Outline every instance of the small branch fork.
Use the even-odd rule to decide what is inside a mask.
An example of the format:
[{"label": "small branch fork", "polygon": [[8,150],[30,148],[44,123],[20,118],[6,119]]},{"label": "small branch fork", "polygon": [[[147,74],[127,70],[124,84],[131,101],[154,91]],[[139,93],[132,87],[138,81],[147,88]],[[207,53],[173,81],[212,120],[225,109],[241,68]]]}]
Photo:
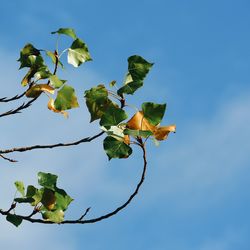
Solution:
[{"label": "small branch fork", "polygon": [[[127,201],[112,211],[98,217],[89,219],[84,219],[89,212],[90,211],[90,207],[86,209],[85,213],[78,219],[74,220],[66,220],[61,222],[60,224],[86,224],[95,223],[111,217],[115,215],[129,205],[134,198],[138,193],[144,181],[146,175],[147,165],[146,152],[145,145],[140,141],[138,141],[138,145],[141,147],[143,154],[143,169],[140,180],[139,181],[134,191],[127,200]],[[15,214],[15,216],[16,216],[25,221],[32,222],[30,223],[51,224],[57,224],[53,222],[45,220],[32,218],[34,216],[33,215],[37,214],[38,210],[35,208],[33,212],[28,216],[19,215]],[[10,209],[6,211],[0,210],[0,214],[4,216],[10,215],[14,215],[14,214],[10,212],[16,207],[16,203],[13,203]]]},{"label": "small branch fork", "polygon": [[0,114],[0,117],[11,115],[19,113],[21,113],[21,111],[30,107],[34,101],[36,101],[38,97],[34,98],[26,103],[24,103],[18,107],[14,109],[8,111],[4,113]]},{"label": "small branch fork", "polygon": [[[0,113],[0,117],[16,114],[21,113],[22,110],[29,108],[32,104],[32,103],[38,99],[38,97],[36,97],[29,101],[25,103],[24,103],[18,107],[14,109],[12,109],[8,111],[1,114]],[[32,83],[29,83],[29,88],[21,94],[20,95],[16,95],[10,98],[5,97],[1,98],[0,99],[0,103],[3,102],[8,102],[15,101],[22,98],[26,93],[34,84],[34,82],[30,82]],[[57,72],[59,60],[57,51],[55,51],[54,54],[56,58],[55,66],[54,69],[53,74],[54,76]],[[49,79],[47,84],[51,83]]]}]

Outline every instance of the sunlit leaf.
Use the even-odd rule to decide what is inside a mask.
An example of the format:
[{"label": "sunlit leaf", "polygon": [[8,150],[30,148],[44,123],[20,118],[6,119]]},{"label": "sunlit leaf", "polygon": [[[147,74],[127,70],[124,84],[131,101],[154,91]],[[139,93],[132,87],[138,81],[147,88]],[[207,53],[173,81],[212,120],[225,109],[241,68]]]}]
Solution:
[{"label": "sunlit leaf", "polygon": [[107,136],[104,140],[103,144],[104,148],[105,151],[110,161],[113,158],[128,158],[130,154],[131,156],[132,150],[132,148],[122,141],[118,140],[115,138],[111,136]]},{"label": "sunlit leaf", "polygon": [[59,34],[63,34],[69,36],[74,39],[78,38],[77,37],[75,33],[74,29],[70,28],[61,28],[56,31],[50,33],[53,34],[57,34],[55,33]]},{"label": "sunlit leaf", "polygon": [[67,112],[62,110],[62,111],[56,109],[54,103],[54,99],[52,98],[50,98],[47,106],[49,110],[50,110],[56,113],[60,113],[64,115],[63,116],[66,118],[68,118],[68,113]]},{"label": "sunlit leaf", "polygon": [[46,84],[37,84],[33,86],[28,90],[27,90],[25,95],[27,96],[25,97],[31,98],[35,98],[39,96],[42,92],[46,92],[52,94],[54,94],[54,88],[53,88],[50,86]]},{"label": "sunlit leaf", "polygon": [[84,62],[92,60],[90,54],[89,54],[87,46],[81,39],[77,38],[72,44],[68,51],[68,63],[76,67],[80,66]]},{"label": "sunlit leaf", "polygon": [[109,100],[108,96],[108,92],[104,85],[99,85],[96,87],[94,87],[89,90],[86,90],[84,96],[86,100],[86,104],[90,113],[91,117],[90,123],[91,122],[92,122],[102,117],[102,116],[105,112],[109,106],[113,105],[111,100]]},{"label": "sunlit leaf", "polygon": [[52,75],[49,77],[50,83],[54,88],[59,88],[67,81],[63,80],[60,80],[56,75]]},{"label": "sunlit leaf", "polygon": [[45,65],[44,67],[40,67],[36,72],[34,76],[36,80],[45,79],[49,78],[51,74],[47,67]]},{"label": "sunlit leaf", "polygon": [[142,111],[138,111],[127,123],[127,128],[132,129],[130,130],[135,130],[148,131],[155,132],[153,131],[157,128],[149,122],[144,116],[143,112]]},{"label": "sunlit leaf", "polygon": [[75,92],[74,88],[68,85],[64,85],[58,92],[54,104],[55,109],[60,111],[69,109],[79,107],[79,106]]},{"label": "sunlit leaf", "polygon": [[[153,135],[156,140],[165,140],[170,132],[175,132],[175,130],[176,126],[174,125],[160,127],[159,125],[157,126],[154,125],[147,120],[144,115],[142,111],[138,111],[127,123],[127,128],[131,130],[126,130],[125,129],[124,134],[129,134],[130,132],[132,136],[137,135],[137,132],[130,131],[133,130],[137,131],[139,130],[141,132],[138,132],[142,137],[150,135],[149,133],[150,131],[152,136]],[[156,117],[160,117],[158,116],[156,115]]]},{"label": "sunlit leaf", "polygon": [[108,127],[117,125],[124,120],[127,119],[127,115],[125,111],[122,109],[118,107],[112,106],[110,106],[105,112],[102,116],[100,121],[100,125],[103,126]]},{"label": "sunlit leaf", "polygon": [[39,172],[38,175],[38,184],[42,186],[43,187],[53,190],[55,189],[57,181],[58,176],[50,173]]},{"label": "sunlit leaf", "polygon": [[55,223],[61,223],[64,219],[64,214],[63,210],[56,210],[54,211],[47,211],[43,213],[42,214],[44,220],[51,221]]},{"label": "sunlit leaf", "polygon": [[6,216],[6,220],[8,221],[17,227],[22,223],[22,218],[21,218],[18,216],[14,214],[9,214]]},{"label": "sunlit leaf", "polygon": [[26,195],[27,198],[32,198],[33,200],[33,202],[31,202],[32,207],[33,206],[37,205],[41,201],[43,194],[44,189],[38,189],[31,185],[30,184],[27,188]]},{"label": "sunlit leaf", "polygon": [[109,128],[108,129],[102,126],[101,129],[107,133],[108,135],[113,137],[118,140],[123,142],[129,145],[130,144],[130,140],[129,136],[124,134],[123,132],[125,128],[125,125],[118,124],[120,125],[118,126],[112,126]]},{"label": "sunlit leaf", "polygon": [[158,125],[161,121],[164,115],[166,107],[166,104],[157,104],[150,102],[146,102],[142,104],[142,109],[144,116],[150,123],[154,125]]},{"label": "sunlit leaf", "polygon": [[18,192],[24,197],[25,195],[25,188],[23,182],[19,181],[17,181],[14,183]]},{"label": "sunlit leaf", "polygon": [[155,132],[154,133],[155,139],[159,140],[163,140],[167,139],[168,134],[171,132],[175,132],[176,130],[176,126],[174,125],[168,125],[170,126],[165,126],[157,128]]}]

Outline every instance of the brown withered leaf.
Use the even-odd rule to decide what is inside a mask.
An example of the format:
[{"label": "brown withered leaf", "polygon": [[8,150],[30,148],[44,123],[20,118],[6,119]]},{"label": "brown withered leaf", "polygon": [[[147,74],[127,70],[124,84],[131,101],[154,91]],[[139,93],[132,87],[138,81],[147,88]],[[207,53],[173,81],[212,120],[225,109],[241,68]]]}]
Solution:
[{"label": "brown withered leaf", "polygon": [[42,92],[46,92],[52,94],[54,94],[54,88],[46,84],[37,84],[33,86],[29,89],[27,91],[25,95],[27,96],[25,97],[31,98],[35,98],[39,96]]},{"label": "brown withered leaf", "polygon": [[168,125],[170,126],[165,126],[157,128],[154,132],[154,135],[155,139],[159,140],[163,140],[167,139],[169,133],[171,132],[175,132],[176,130],[176,125]]},{"label": "brown withered leaf", "polygon": [[155,126],[156,125],[151,124],[144,116],[143,112],[142,111],[138,111],[127,123],[127,128],[134,130],[151,131],[156,140],[165,140],[170,132],[175,132],[176,130],[176,126],[174,125],[164,126],[160,127],[159,124]]},{"label": "brown withered leaf", "polygon": [[155,126],[149,123],[149,122],[144,116],[142,111],[138,111],[127,123],[127,127],[130,129],[137,130],[148,130],[154,132],[154,131],[156,128]]}]

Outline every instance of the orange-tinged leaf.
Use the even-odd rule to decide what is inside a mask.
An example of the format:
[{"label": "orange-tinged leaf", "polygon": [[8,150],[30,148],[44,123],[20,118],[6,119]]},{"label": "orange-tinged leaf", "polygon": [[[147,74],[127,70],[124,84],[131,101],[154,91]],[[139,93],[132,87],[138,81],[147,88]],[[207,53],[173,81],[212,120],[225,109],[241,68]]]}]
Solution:
[{"label": "orange-tinged leaf", "polygon": [[48,109],[56,113],[60,113],[64,115],[65,118],[68,118],[68,113],[65,111],[61,111],[56,109],[54,105],[54,99],[50,98],[47,107],[48,105]]},{"label": "orange-tinged leaf", "polygon": [[28,91],[27,89],[26,96],[26,97],[31,98],[35,98],[39,96],[42,92],[46,92],[52,94],[54,94],[54,88],[46,84],[39,84],[32,86]]},{"label": "orange-tinged leaf", "polygon": [[157,129],[156,126],[152,125],[144,116],[142,111],[138,111],[127,123],[127,127],[130,129],[137,130],[141,130],[145,131],[145,130],[153,132]]},{"label": "orange-tinged leaf", "polygon": [[165,126],[157,128],[154,133],[154,135],[155,139],[159,140],[163,140],[167,139],[169,133],[171,132],[175,132],[176,130],[176,125],[168,125],[170,126]]},{"label": "orange-tinged leaf", "polygon": [[129,135],[124,135],[124,137],[123,142],[128,145],[130,145],[130,139]]}]

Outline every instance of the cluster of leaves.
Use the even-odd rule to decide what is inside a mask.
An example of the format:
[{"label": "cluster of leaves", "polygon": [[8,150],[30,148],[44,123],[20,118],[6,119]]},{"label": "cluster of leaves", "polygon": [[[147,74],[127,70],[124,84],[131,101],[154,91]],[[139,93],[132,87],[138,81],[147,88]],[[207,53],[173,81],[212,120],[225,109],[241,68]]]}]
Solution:
[{"label": "cluster of leaves", "polygon": [[[126,103],[126,95],[133,95],[137,90],[143,86],[146,77],[153,65],[142,57],[138,55],[133,55],[128,58],[128,68],[124,82],[121,87],[117,87],[116,81],[111,81],[110,86],[117,89],[115,91],[107,89],[105,85],[101,84],[85,91],[84,95],[87,107],[91,116],[90,122],[98,120],[101,128],[107,135],[103,142],[103,147],[110,161],[113,158],[128,158],[132,153],[132,144],[137,145],[143,148],[145,164],[146,166],[145,153],[145,143],[150,138],[156,142],[167,139],[169,132],[175,132],[176,125],[164,126],[160,125],[165,113],[166,108],[166,104],[161,104],[150,102],[146,102],[142,103],[141,108],[130,118],[125,109],[128,105]],[[61,28],[51,34],[66,35],[73,39],[71,46],[59,53],[58,46],[54,52],[35,48],[32,44],[26,44],[19,54],[20,69],[25,68],[29,68],[21,83],[24,87],[28,86],[26,93],[26,97],[31,98],[37,98],[43,93],[49,96],[48,108],[53,111],[67,116],[67,112],[65,111],[79,106],[74,88],[58,77],[57,72],[58,66],[64,67],[60,59],[63,54],[67,51],[67,62],[75,67],[79,66],[85,62],[92,60],[89,53],[87,46],[81,39],[77,37],[74,30],[70,28]],[[27,186],[26,191],[23,183],[19,181],[15,182],[16,189],[22,196],[14,199],[14,205],[10,210],[15,209],[16,204],[23,203],[29,203],[33,208],[33,213],[25,218],[29,218],[37,213],[41,214],[43,219],[55,223],[61,223],[64,219],[64,213],[73,199],[63,190],[57,187],[57,176],[53,174],[40,172],[38,174],[38,183],[42,188],[37,188],[31,185]],[[24,217],[7,212],[1,212],[7,214],[6,219],[16,226],[20,225]],[[43,51],[50,59],[54,66],[53,74],[49,69],[42,55]],[[134,196],[139,191],[135,190]],[[56,94],[55,98],[50,96]],[[142,177],[141,185],[143,181],[144,177]]]},{"label": "cluster of leaves", "polygon": [[[99,123],[108,135],[104,140],[103,145],[109,159],[116,158],[127,158],[133,153],[130,144],[135,143],[143,138],[147,138],[151,137],[157,140],[164,140],[170,132],[175,132],[175,125],[160,127],[159,125],[164,115],[166,107],[166,104],[157,104],[149,102],[142,103],[142,110],[137,112],[131,119],[125,122],[128,116],[124,109],[125,103],[124,95],[128,94],[131,95],[135,93],[136,90],[143,86],[143,81],[153,65],[140,56],[134,55],[128,58],[128,72],[125,79],[124,85],[118,89],[115,93],[106,89],[104,85],[99,85],[88,90],[85,93],[86,104],[91,115],[90,123],[95,120],[99,120]],[[115,97],[120,100],[121,108],[108,97]],[[114,86],[117,82],[113,81],[110,86]],[[130,141],[131,136],[135,141]]]},{"label": "cluster of leaves", "polygon": [[[79,106],[74,88],[66,83],[66,80],[60,79],[56,74],[58,66],[64,67],[60,59],[63,54],[67,51],[67,62],[75,67],[79,66],[84,62],[92,60],[86,44],[81,39],[77,37],[74,30],[70,28],[61,28],[51,34],[65,35],[71,37],[73,41],[70,47],[66,49],[60,54],[57,48],[54,52],[47,50],[39,50],[29,43],[24,46],[20,53],[20,57],[18,60],[20,63],[20,69],[24,68],[28,68],[28,71],[22,80],[21,84],[24,86],[30,86],[25,95],[30,98],[37,98],[42,93],[53,94],[57,92],[56,98],[49,97],[48,108],[57,113],[61,113],[67,117],[67,112],[64,111]],[[54,65],[54,73],[51,72],[46,64],[41,52],[44,52],[51,60]],[[45,84],[43,80],[47,81]]]},{"label": "cluster of leaves", "polygon": [[[27,186],[26,191],[24,184],[20,181],[16,181],[15,184],[17,191],[20,193],[21,197],[15,198],[14,201],[16,203],[28,203],[34,208],[33,213],[41,213],[44,220],[51,221],[55,223],[61,223],[64,219],[64,213],[67,209],[69,205],[73,200],[64,190],[57,187],[57,176],[49,173],[38,172],[38,183],[42,188],[37,188],[32,185]],[[19,226],[22,222],[22,218],[13,214],[8,214],[6,217],[7,220],[16,226]]]}]

